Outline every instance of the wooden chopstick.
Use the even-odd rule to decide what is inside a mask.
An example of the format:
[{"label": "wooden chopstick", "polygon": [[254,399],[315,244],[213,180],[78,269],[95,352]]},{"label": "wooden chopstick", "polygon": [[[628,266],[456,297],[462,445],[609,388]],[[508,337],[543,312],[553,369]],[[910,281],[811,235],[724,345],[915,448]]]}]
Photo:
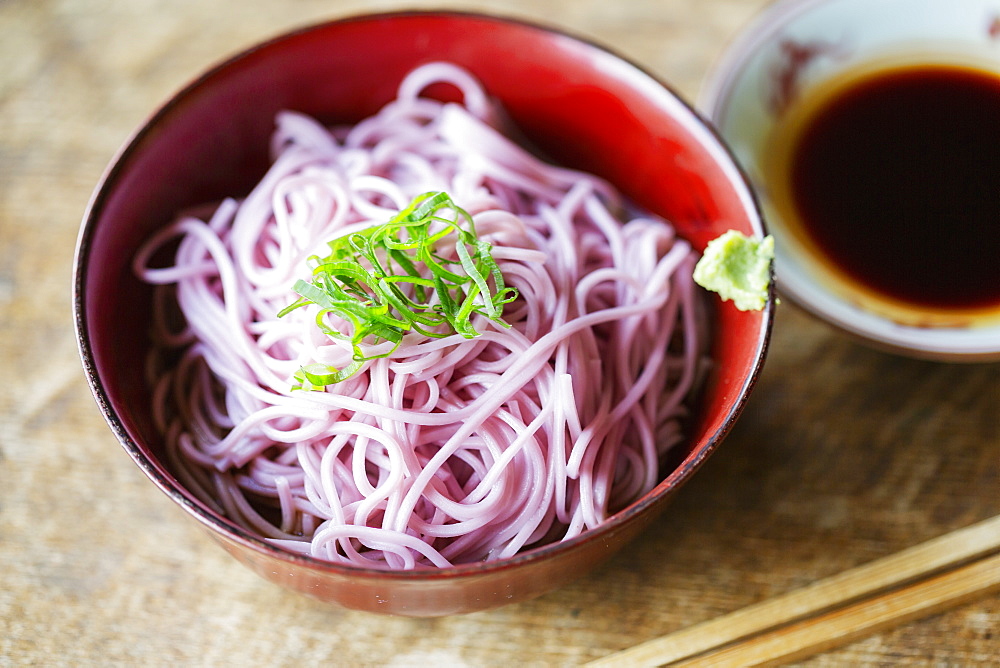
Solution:
[{"label": "wooden chopstick", "polygon": [[887,628],[933,614],[992,592],[1000,591],[1000,553],[909,586],[901,590],[893,591],[788,627],[781,627],[769,633],[683,661],[671,663],[672,668],[741,668],[747,666],[769,666],[802,659]]},{"label": "wooden chopstick", "polygon": [[834,575],[792,592],[647,642],[586,664],[590,666],[614,667],[724,665],[764,665],[808,656],[897,623],[903,623],[1000,589],[1000,515],[856,568]]}]

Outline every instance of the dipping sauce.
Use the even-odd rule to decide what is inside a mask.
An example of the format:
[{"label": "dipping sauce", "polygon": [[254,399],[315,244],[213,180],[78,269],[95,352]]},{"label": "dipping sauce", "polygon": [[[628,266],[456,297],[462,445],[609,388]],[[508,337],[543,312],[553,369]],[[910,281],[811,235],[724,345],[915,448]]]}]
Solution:
[{"label": "dipping sauce", "polygon": [[943,313],[948,325],[954,313],[1000,309],[1000,75],[959,65],[929,64],[891,67],[844,77],[805,96],[775,136],[771,184],[775,184],[775,200],[798,239],[857,291],[898,311],[912,309],[914,320],[934,325],[932,314]]}]

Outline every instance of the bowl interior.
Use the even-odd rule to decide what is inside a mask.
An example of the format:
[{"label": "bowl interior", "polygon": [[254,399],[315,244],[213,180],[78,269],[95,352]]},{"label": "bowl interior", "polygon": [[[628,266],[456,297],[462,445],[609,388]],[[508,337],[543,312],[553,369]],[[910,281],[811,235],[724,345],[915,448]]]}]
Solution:
[{"label": "bowl interior", "polygon": [[[149,289],[133,277],[129,264],[139,244],[186,206],[248,192],[267,168],[267,148],[276,112],[285,108],[304,112],[328,123],[351,123],[368,116],[394,97],[398,82],[415,66],[432,60],[449,60],[472,71],[531,143],[558,162],[604,176],[637,203],[670,220],[698,249],[730,227],[754,234],[763,232],[751,193],[725,149],[691,109],[648,74],[595,45],[533,25],[477,15],[415,12],[351,19],[311,27],[258,46],[207,72],[157,111],[119,153],[94,195],[79,240],[74,304],[83,360],[98,403],[124,447],[153,480],[205,523],[259,552],[278,552],[211,514],[183,490],[161,461],[161,442],[151,422],[149,392],[140,373],[148,347]],[[770,310],[745,314],[715,300],[717,334],[712,348],[716,363],[680,466],[652,494],[624,513],[626,517],[655,502],[692,472],[725,434],[742,405],[763,358],[770,326]]]}]

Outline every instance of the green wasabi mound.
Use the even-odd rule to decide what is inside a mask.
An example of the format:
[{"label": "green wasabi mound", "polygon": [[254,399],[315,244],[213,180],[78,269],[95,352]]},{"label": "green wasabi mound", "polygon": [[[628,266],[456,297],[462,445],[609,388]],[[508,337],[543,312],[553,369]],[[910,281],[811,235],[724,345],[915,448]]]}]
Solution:
[{"label": "green wasabi mound", "polygon": [[763,310],[767,300],[770,277],[770,266],[774,256],[774,240],[770,235],[760,239],[754,239],[734,230],[730,230],[709,242],[693,273],[694,281],[705,289],[718,293],[723,300],[731,300],[740,311]]}]

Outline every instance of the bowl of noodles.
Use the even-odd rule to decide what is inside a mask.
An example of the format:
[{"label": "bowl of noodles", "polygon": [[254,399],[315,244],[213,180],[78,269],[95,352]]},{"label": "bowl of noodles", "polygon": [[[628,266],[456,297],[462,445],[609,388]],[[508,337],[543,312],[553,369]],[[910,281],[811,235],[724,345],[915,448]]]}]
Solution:
[{"label": "bowl of noodles", "polygon": [[472,612],[538,596],[581,576],[614,554],[644,529],[722,441],[741,412],[765,358],[774,301],[744,311],[693,284],[692,269],[708,242],[731,229],[754,238],[765,233],[752,193],[729,153],[706,123],[664,84],[613,52],[550,27],[471,13],[416,11],[353,17],[304,28],[250,48],[205,72],[155,111],[122,147],[95,190],[78,239],[73,300],[80,353],[95,398],[115,436],[144,473],[239,561],[272,582],[353,609],[421,617]]}]

